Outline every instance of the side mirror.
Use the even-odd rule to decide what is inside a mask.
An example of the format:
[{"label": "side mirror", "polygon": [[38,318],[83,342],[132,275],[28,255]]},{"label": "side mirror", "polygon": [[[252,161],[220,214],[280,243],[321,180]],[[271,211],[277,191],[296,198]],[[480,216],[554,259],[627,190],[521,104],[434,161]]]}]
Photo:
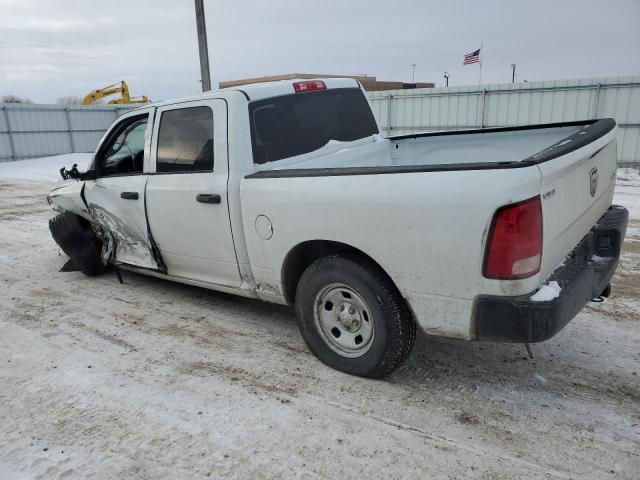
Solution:
[{"label": "side mirror", "polygon": [[71,179],[75,179],[79,181],[82,180],[90,180],[96,178],[96,174],[95,170],[89,170],[83,173],[77,169],[77,164],[73,164],[73,166],[68,171],[64,166],[60,170],[60,174],[63,180]]},{"label": "side mirror", "polygon": [[66,180],[71,178],[76,179],[78,179],[80,173],[77,168],[77,164],[73,164],[73,166],[68,170],[64,167],[63,166],[60,170],[60,174],[63,180]]}]

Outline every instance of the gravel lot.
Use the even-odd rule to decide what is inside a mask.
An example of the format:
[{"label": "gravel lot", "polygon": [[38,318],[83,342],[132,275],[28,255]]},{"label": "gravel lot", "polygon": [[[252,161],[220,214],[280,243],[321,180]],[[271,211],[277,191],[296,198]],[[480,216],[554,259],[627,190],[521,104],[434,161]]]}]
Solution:
[{"label": "gravel lot", "polygon": [[591,304],[554,339],[532,346],[536,359],[529,360],[523,345],[469,343],[421,336],[408,363],[383,382],[350,377],[325,367],[307,350],[299,334],[292,310],[125,272],[123,286],[112,273],[89,279],[78,272],[58,272],[66,260],[49,235],[46,221],[52,214],[45,199],[49,184],[0,179],[0,479],[110,478],[145,479],[170,478],[346,478],[513,479],[520,478],[637,479],[640,468],[640,212],[640,187],[621,185],[617,201],[633,206],[632,221],[610,301]]}]

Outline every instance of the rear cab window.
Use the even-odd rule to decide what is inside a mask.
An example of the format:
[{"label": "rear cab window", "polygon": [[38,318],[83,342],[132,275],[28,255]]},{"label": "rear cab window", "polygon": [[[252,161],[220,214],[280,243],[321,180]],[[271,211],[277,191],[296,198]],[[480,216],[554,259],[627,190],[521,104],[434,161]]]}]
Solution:
[{"label": "rear cab window", "polygon": [[164,111],[161,115],[158,134],[156,162],[156,172],[168,173],[212,172],[214,167],[213,140],[213,112],[210,107],[202,106],[197,106]]},{"label": "rear cab window", "polygon": [[249,107],[253,155],[254,164],[263,164],[312,152],[321,148],[331,141],[349,142],[361,139],[379,133],[377,125],[368,103],[362,91],[358,88],[340,88],[292,94],[250,102]]}]

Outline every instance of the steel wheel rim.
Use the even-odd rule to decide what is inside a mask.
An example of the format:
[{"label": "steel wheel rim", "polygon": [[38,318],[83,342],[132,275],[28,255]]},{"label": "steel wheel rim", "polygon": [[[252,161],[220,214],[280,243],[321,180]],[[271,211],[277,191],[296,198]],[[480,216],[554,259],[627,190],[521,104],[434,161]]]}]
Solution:
[{"label": "steel wheel rim", "polygon": [[375,331],[374,319],[370,309],[362,296],[352,288],[344,284],[334,283],[324,287],[317,295],[314,304],[314,322],[317,330],[327,345],[334,351],[342,356],[353,358],[364,355],[370,348],[373,342]]}]

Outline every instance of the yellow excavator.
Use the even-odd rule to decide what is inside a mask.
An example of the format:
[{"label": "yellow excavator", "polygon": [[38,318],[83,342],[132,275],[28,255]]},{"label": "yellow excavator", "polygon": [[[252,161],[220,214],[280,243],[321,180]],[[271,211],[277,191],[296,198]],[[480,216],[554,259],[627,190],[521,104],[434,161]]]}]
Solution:
[{"label": "yellow excavator", "polygon": [[125,81],[121,81],[97,90],[92,91],[83,98],[82,103],[84,105],[90,105],[94,103],[98,100],[104,97],[120,93],[122,98],[113,99],[107,102],[109,104],[143,104],[150,103],[148,96],[130,97],[128,85]]}]

